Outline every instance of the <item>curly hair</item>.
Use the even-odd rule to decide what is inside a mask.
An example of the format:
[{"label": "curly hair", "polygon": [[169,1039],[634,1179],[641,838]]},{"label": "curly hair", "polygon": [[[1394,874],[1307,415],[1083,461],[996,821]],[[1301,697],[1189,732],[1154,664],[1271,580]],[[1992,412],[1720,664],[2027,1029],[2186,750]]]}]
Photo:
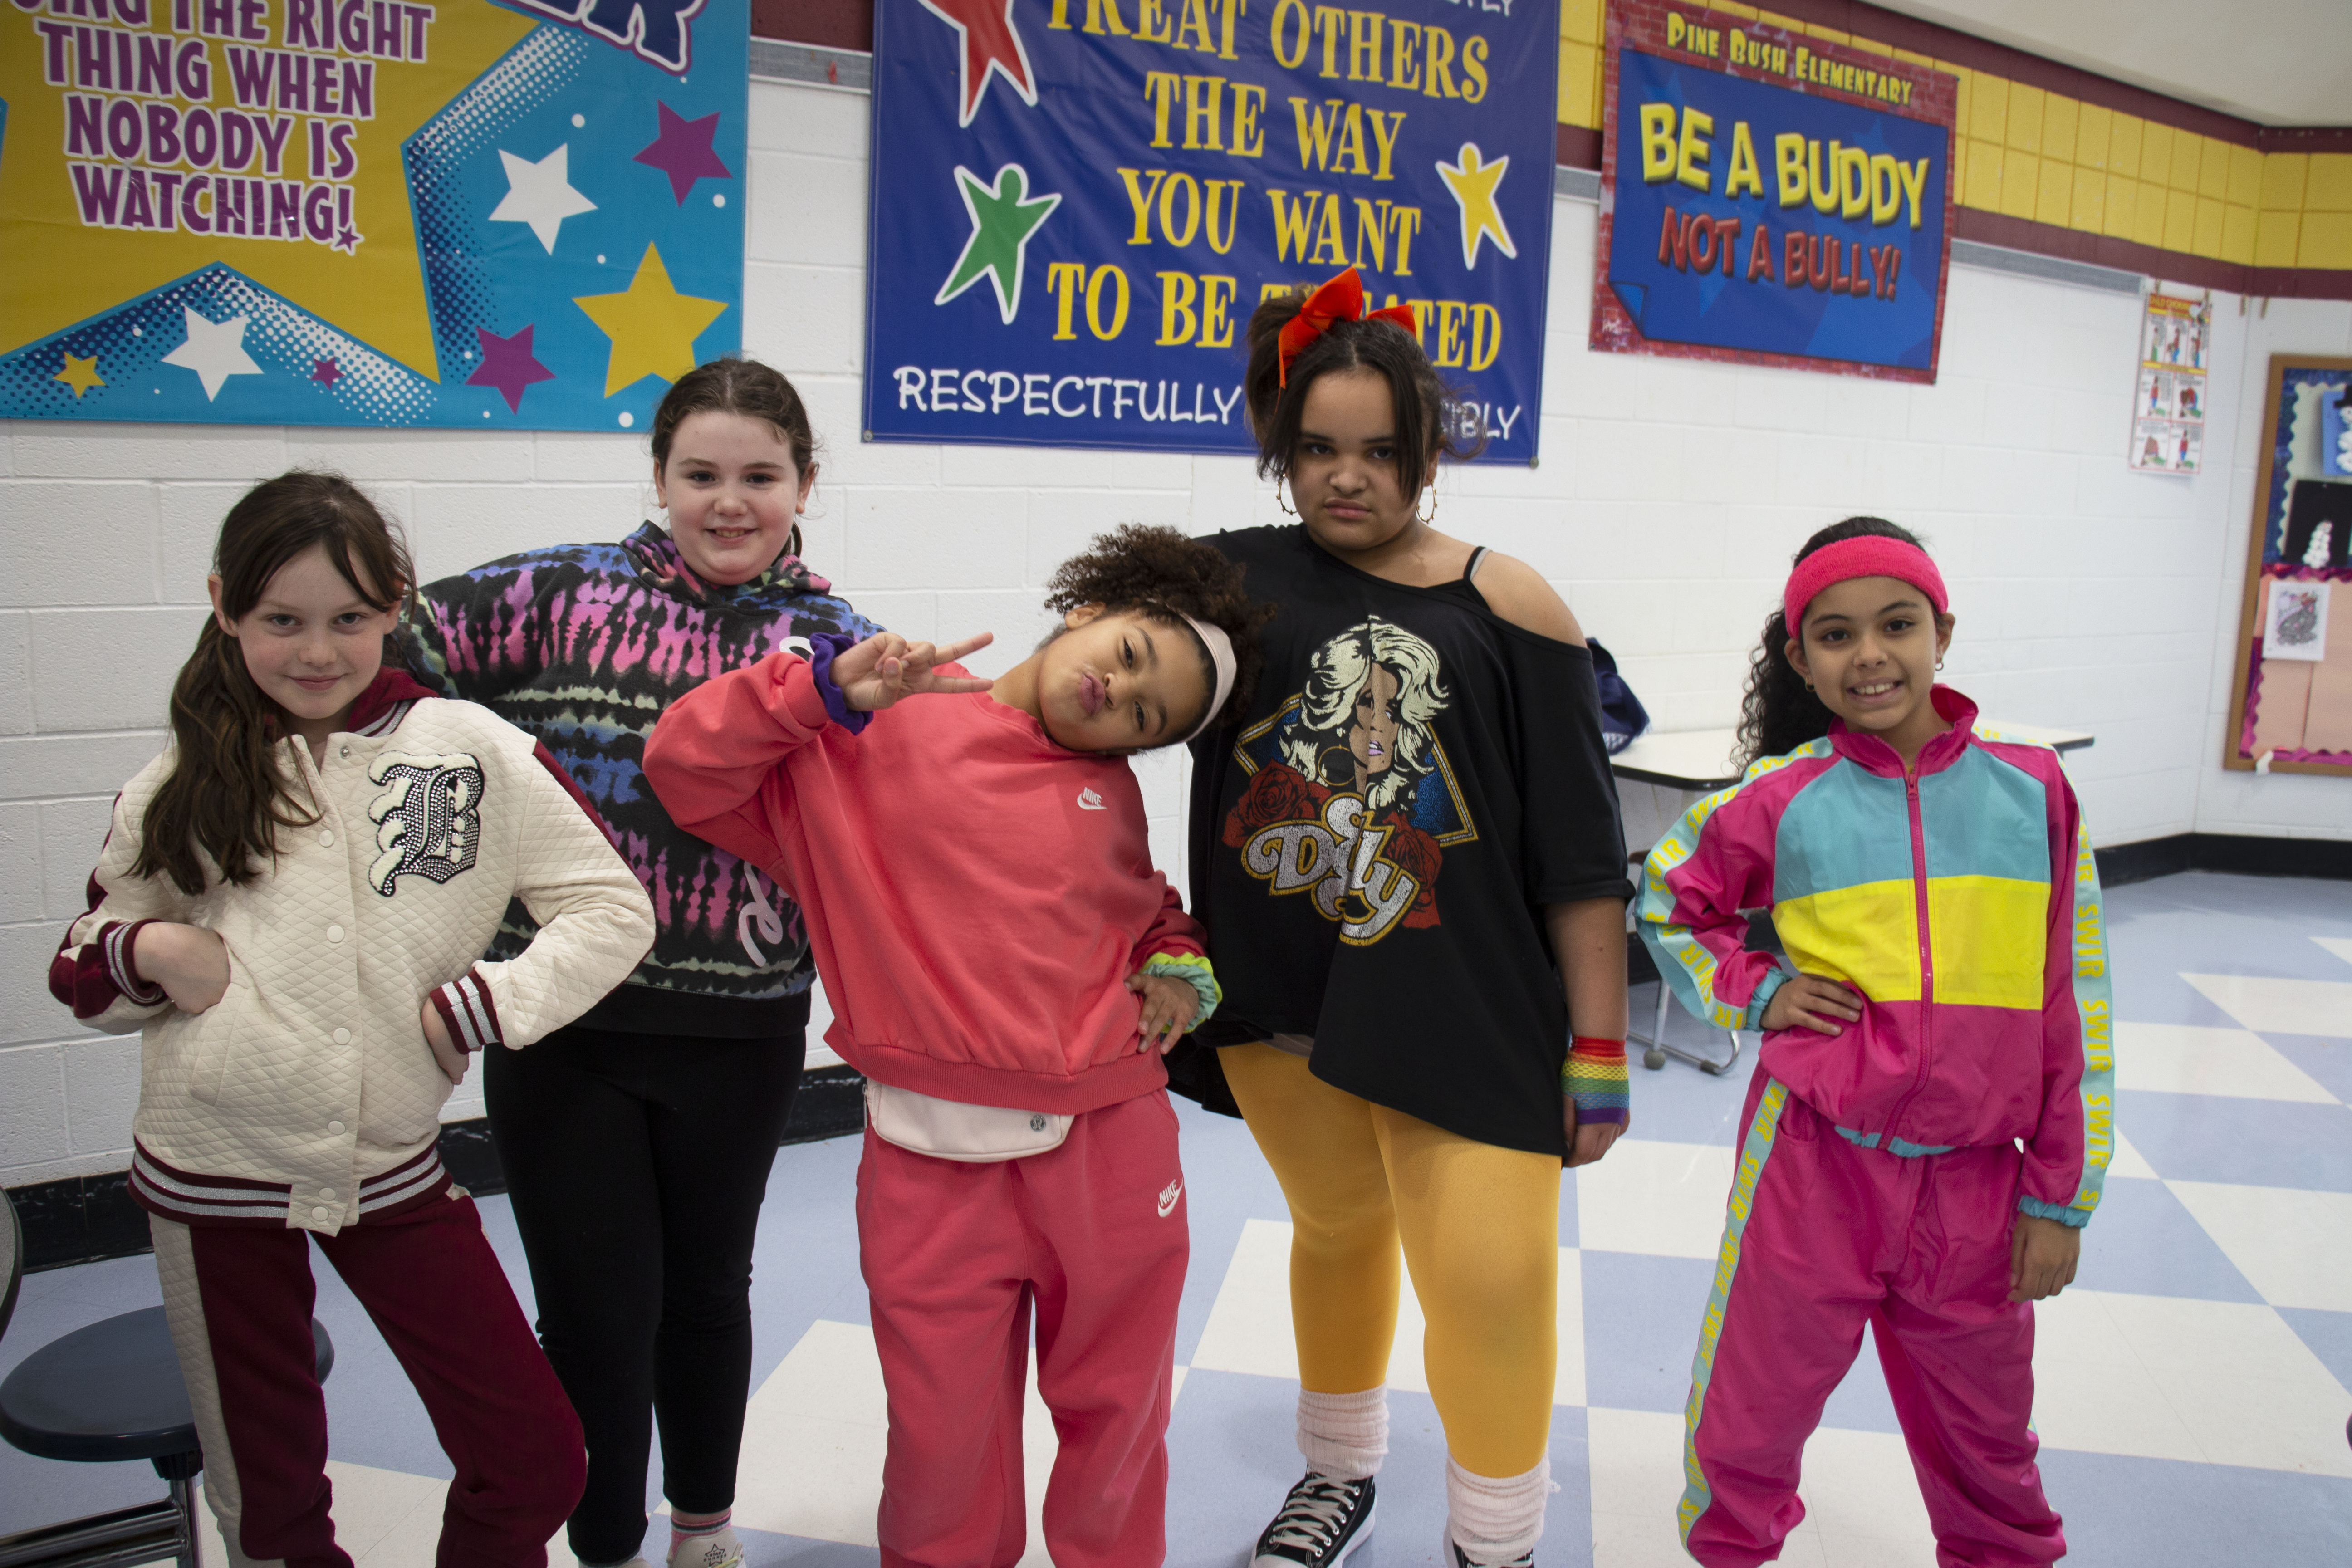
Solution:
[{"label": "curly hair", "polygon": [[1422,778],[1434,771],[1431,723],[1451,702],[1434,647],[1402,627],[1375,616],[1325,643],[1310,661],[1297,724],[1283,731],[1281,747],[1285,761],[1301,774],[1327,784],[1344,782],[1331,776],[1324,759],[1334,751],[1345,762],[1352,763],[1347,735],[1356,722],[1355,710],[1376,668],[1386,669],[1398,683],[1394,717],[1398,729],[1391,763],[1370,781],[1365,795],[1367,806],[1377,812],[1412,802]]},{"label": "curly hair", "polygon": [[1213,548],[1169,527],[1129,523],[1096,536],[1087,551],[1064,562],[1047,581],[1046,605],[1062,613],[1087,605],[1101,604],[1110,612],[1135,610],[1185,631],[1197,647],[1210,691],[1214,690],[1215,674],[1208,649],[1182,621],[1186,615],[1223,630],[1232,641],[1236,665],[1234,687],[1223,711],[1225,723],[1248,711],[1264,662],[1257,632],[1276,613],[1275,606],[1252,601],[1244,590],[1244,569]]},{"label": "curly hair", "polygon": [[[1765,624],[1759,647],[1753,652],[1742,700],[1742,716],[1738,730],[1740,763],[1744,767],[1761,758],[1782,755],[1829,733],[1833,715],[1790,662],[1785,649],[1792,637],[1783,610],[1776,606]],[[1825,527],[1810,537],[1792,559],[1792,566],[1829,545],[1857,537],[1885,537],[1924,548],[1923,540],[1900,525],[1875,517],[1854,516]]]},{"label": "curly hair", "polygon": [[1403,495],[1417,495],[1442,454],[1466,459],[1483,447],[1483,437],[1467,441],[1449,425],[1446,388],[1416,337],[1391,322],[1374,320],[1337,321],[1295,356],[1286,383],[1279,364],[1280,331],[1299,312],[1307,295],[1297,291],[1267,297],[1248,321],[1244,404],[1250,427],[1259,446],[1258,475],[1279,481],[1287,475],[1297,446],[1305,403],[1314,381],[1328,373],[1368,370],[1381,374],[1391,387],[1397,444],[1397,478]]}]

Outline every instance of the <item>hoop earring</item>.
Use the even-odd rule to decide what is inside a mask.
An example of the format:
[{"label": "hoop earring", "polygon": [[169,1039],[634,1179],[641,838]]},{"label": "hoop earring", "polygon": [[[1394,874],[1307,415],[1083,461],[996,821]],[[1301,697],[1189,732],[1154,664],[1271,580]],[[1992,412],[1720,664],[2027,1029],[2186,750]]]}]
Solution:
[{"label": "hoop earring", "polygon": [[1283,480],[1278,479],[1276,489],[1277,506],[1286,515],[1298,516],[1286,498]]},{"label": "hoop earring", "polygon": [[1428,498],[1429,507],[1425,515],[1421,512],[1416,502],[1415,518],[1425,526],[1433,522],[1438,508],[1438,500],[1433,485],[1422,492]]},{"label": "hoop earring", "polygon": [[1945,661],[1940,658],[1936,663],[1934,667],[1935,671],[1941,672],[1945,667]]}]

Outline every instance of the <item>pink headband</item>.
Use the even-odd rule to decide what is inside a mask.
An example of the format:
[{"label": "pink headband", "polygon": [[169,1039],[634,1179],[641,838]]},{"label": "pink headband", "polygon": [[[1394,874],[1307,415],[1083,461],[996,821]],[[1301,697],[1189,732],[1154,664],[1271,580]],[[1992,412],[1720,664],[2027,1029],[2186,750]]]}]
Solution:
[{"label": "pink headband", "polygon": [[1784,589],[1784,614],[1790,637],[1801,636],[1802,615],[1815,595],[1837,583],[1866,576],[1888,576],[1908,583],[1924,592],[1938,614],[1948,611],[1947,591],[1939,573],[1929,556],[1917,546],[1887,537],[1866,535],[1846,539],[1822,548],[1796,564]]}]

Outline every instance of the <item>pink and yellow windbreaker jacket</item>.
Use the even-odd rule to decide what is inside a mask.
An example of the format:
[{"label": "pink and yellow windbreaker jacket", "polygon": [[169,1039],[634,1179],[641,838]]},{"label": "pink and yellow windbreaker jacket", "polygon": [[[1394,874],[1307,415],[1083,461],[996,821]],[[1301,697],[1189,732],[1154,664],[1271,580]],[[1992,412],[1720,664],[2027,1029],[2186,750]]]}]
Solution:
[{"label": "pink and yellow windbreaker jacket", "polygon": [[1722,1027],[1758,1028],[1766,1003],[1788,976],[1769,954],[1747,951],[1745,910],[1766,907],[1795,970],[1849,982],[1865,999],[1862,1019],[1833,1037],[1800,1027],[1766,1034],[1759,1065],[1860,1145],[1907,1156],[2023,1140],[2022,1212],[2082,1226],[2096,1205],[2114,1145],[2113,1018],[2099,887],[2090,841],[2054,751],[1974,731],[1977,706],[1950,688],[1936,687],[1932,700],[1953,727],[1922,750],[1914,778],[1885,741],[1834,724],[1829,737],[1751,765],[1739,784],[1697,803],[1648,856],[1639,905],[1641,930],[1664,976],[1690,1012]]}]

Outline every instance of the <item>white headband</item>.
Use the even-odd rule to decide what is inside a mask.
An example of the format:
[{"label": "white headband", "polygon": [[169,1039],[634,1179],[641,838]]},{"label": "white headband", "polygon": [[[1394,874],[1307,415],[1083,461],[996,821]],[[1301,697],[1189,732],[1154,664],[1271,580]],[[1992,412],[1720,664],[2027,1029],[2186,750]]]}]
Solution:
[{"label": "white headband", "polygon": [[1223,628],[1177,610],[1178,615],[1194,632],[1209,653],[1215,673],[1215,683],[1211,701],[1202,720],[1179,743],[1188,742],[1206,730],[1221,710],[1234,688],[1237,665],[1231,639]]}]

